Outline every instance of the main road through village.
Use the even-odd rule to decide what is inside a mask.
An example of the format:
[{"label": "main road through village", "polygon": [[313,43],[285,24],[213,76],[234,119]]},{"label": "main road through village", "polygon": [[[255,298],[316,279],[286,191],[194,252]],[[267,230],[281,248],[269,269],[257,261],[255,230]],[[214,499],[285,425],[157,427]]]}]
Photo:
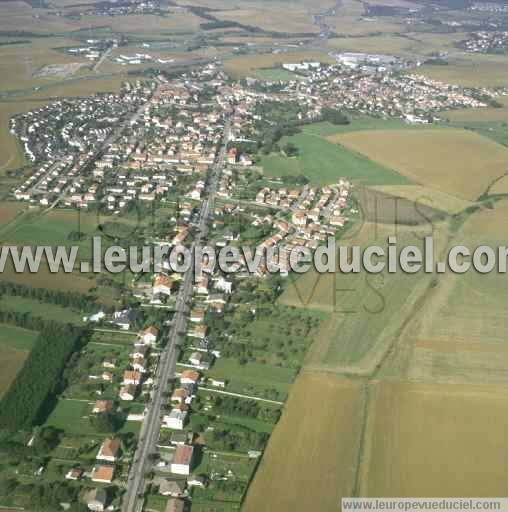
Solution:
[{"label": "main road through village", "polygon": [[[161,418],[168,381],[175,375],[178,348],[181,334],[185,332],[188,318],[188,306],[192,297],[194,276],[194,261],[185,274],[176,300],[175,311],[166,346],[161,355],[154,380],[154,384],[151,400],[148,406],[148,411],[142,426],[137,449],[130,469],[126,492],[123,497],[122,512],[141,512],[143,507],[143,496],[146,480],[146,474],[151,468],[151,463],[149,455],[155,451],[161,424]],[[205,197],[200,210],[196,236],[192,248],[203,243],[208,233],[208,223],[213,213],[218,180],[225,163],[226,153],[230,130],[229,119],[225,124],[222,144],[215,162],[211,171]]]}]

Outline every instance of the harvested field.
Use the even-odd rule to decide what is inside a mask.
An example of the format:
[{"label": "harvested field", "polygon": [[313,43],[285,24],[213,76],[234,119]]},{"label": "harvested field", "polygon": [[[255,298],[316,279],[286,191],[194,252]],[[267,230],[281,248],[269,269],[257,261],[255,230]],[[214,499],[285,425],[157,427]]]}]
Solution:
[{"label": "harvested field", "polygon": [[[434,208],[428,206],[415,200],[411,200],[402,196],[394,195],[379,190],[368,188],[362,188],[357,191],[359,203],[362,214],[362,218],[369,222],[388,224],[415,225],[424,224],[428,224],[433,221],[441,220],[447,216],[445,211],[438,209],[438,205]],[[399,187],[395,186],[391,188],[397,189]]]},{"label": "harvested field", "polygon": [[461,109],[441,112],[441,115],[454,123],[483,122],[506,122],[508,119],[508,108],[470,108],[468,109]]},{"label": "harvested field", "polygon": [[506,442],[506,431],[508,427],[508,388],[495,386],[424,384],[382,382],[376,384],[370,395],[369,417],[362,463],[360,495],[367,496],[436,497],[447,496],[503,496],[506,490],[505,463],[508,456],[508,446]]},{"label": "harvested field", "polygon": [[18,202],[0,202],[0,226],[4,226],[12,221],[24,210],[24,206]]},{"label": "harvested field", "polygon": [[412,203],[420,216],[423,211],[421,206],[427,207],[433,210],[443,211],[449,214],[454,214],[463,210],[472,205],[471,201],[467,201],[434,189],[418,185],[376,185],[368,188],[393,197],[403,198]]},{"label": "harvested field", "polygon": [[475,54],[475,55],[450,61],[449,65],[424,65],[416,69],[414,72],[421,75],[447,83],[465,86],[478,87],[484,86],[491,87],[504,86],[508,85],[508,71],[507,60],[505,56],[485,55]]},{"label": "harvested field", "polygon": [[393,169],[420,184],[469,200],[477,199],[486,189],[491,182],[508,171],[508,149],[482,136],[465,130],[454,129],[432,130],[375,131],[339,134],[327,138],[362,154],[388,168]]},{"label": "harvested field", "polygon": [[[362,400],[360,383],[324,374],[304,373],[295,382],[283,414],[272,435],[254,480],[247,494],[243,510],[266,512],[273,510],[297,512],[311,510],[330,512],[337,510],[341,497],[351,495],[355,474],[355,467],[361,422]],[[322,404],[333,404],[328,408]]]}]

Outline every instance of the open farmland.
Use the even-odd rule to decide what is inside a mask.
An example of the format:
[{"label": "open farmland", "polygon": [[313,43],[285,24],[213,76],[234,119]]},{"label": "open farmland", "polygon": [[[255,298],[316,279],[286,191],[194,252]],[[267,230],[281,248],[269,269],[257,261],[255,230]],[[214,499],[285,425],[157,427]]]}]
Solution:
[{"label": "open farmland", "polygon": [[[341,497],[351,495],[355,477],[355,467],[361,419],[362,401],[361,384],[338,377],[304,372],[294,384],[284,412],[273,433],[252,485],[248,491],[244,506],[246,512],[271,510],[300,512],[312,509],[327,512],[336,510]],[[325,408],[324,404],[335,404]],[[267,507],[267,496],[271,504]]]},{"label": "open farmland", "polygon": [[261,165],[268,176],[307,176],[312,183],[323,185],[337,182],[340,177],[345,176],[354,181],[364,184],[403,184],[408,182],[405,177],[361,155],[356,154],[343,147],[335,145],[320,137],[303,133],[294,136],[282,138],[281,147],[288,142],[295,144],[299,150],[298,156],[289,158],[281,154],[273,154],[261,157]]},{"label": "open farmland", "polygon": [[371,392],[370,405],[365,447],[362,459],[361,483],[359,493],[364,496],[416,496],[429,497],[452,496],[501,496],[505,494],[505,463],[508,456],[508,447],[506,443],[506,431],[508,427],[508,389],[504,387],[383,382],[375,385]]},{"label": "open farmland", "polygon": [[37,336],[36,332],[8,325],[0,325],[0,348],[1,352],[0,363],[0,398],[5,392],[14,380],[17,373],[23,364]]},{"label": "open farmland", "polygon": [[[410,323],[402,339],[398,353],[391,363],[391,367],[402,368],[408,378],[418,380],[428,379],[456,383],[497,383],[508,384],[508,347],[507,343],[508,325],[504,312],[508,296],[504,279],[496,271],[485,275],[472,270],[462,276],[449,272],[441,276],[436,286],[429,292],[424,306]],[[508,205],[504,200],[491,207],[473,213],[452,241],[451,245],[464,245],[472,250],[479,245],[494,247],[506,244],[502,220],[508,215]]]},{"label": "open farmland", "polygon": [[[284,304],[330,312],[317,335],[306,357],[305,366],[312,369],[368,375],[376,368],[397,336],[406,316],[409,315],[431,279],[428,274],[389,273],[385,271],[376,275],[364,273],[332,273],[320,274],[314,271],[308,272],[295,281],[288,284],[280,300]],[[430,233],[430,226],[404,228],[380,224],[364,224],[359,232],[344,242],[348,245],[358,245],[364,248],[370,245],[386,247],[388,236],[396,235],[399,246],[410,245],[422,246],[422,237]],[[435,229],[435,252],[440,252],[440,232]]]},{"label": "open farmland", "polygon": [[484,86],[489,87],[504,86],[508,86],[508,68],[506,65],[506,58],[502,56],[490,55],[482,55],[476,54],[473,56],[469,56],[451,60],[448,65],[424,65],[416,69],[414,72],[442,82],[464,86],[479,87]]},{"label": "open farmland", "polygon": [[453,129],[433,130],[383,131],[355,132],[331,136],[329,139],[361,153],[384,166],[395,170],[418,183],[469,200],[477,199],[487,188],[491,182],[508,171],[508,149],[477,134],[465,130]]},{"label": "open farmland", "polygon": [[[397,197],[412,202],[412,209],[420,221],[425,213],[424,206],[434,210],[444,211],[449,214],[454,214],[459,212],[472,205],[472,202],[464,200],[452,195],[433,189],[419,185],[379,185],[369,187],[369,189],[377,191],[392,197],[393,202]],[[427,216],[425,220],[430,220]],[[362,204],[363,209],[366,207]]]},{"label": "open farmland", "polygon": [[0,227],[8,224],[14,220],[24,209],[24,206],[18,202],[0,202]]},{"label": "open farmland", "polygon": [[239,79],[256,74],[257,70],[268,68],[278,67],[284,63],[299,62],[307,60],[312,61],[318,61],[324,63],[334,63],[334,59],[326,54],[314,51],[294,51],[296,52],[279,53],[275,54],[273,53],[235,57],[225,61],[224,64],[225,71],[234,78]]}]

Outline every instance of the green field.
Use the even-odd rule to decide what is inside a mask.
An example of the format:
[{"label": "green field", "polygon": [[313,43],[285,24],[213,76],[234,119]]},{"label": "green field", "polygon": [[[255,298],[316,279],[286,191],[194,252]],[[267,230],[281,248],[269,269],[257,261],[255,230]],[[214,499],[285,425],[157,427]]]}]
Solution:
[{"label": "green field", "polygon": [[242,365],[233,359],[221,357],[214,364],[212,368],[206,375],[218,379],[225,379],[229,382],[225,390],[247,394],[255,394],[270,389],[275,389],[279,393],[286,395],[292,382],[296,375],[295,370],[283,367],[279,367],[256,363],[250,363]]},{"label": "green field", "polygon": [[288,142],[295,144],[299,150],[299,156],[288,158],[281,154],[272,154],[261,158],[260,164],[263,168],[266,175],[271,176],[307,176],[312,183],[321,185],[335,183],[342,177],[346,177],[356,182],[372,185],[391,184],[405,184],[409,182],[406,178],[388,168],[378,164],[369,159],[343,147],[332,143],[320,137],[306,133],[301,133],[291,137],[284,137],[280,143],[281,148]]},{"label": "green field", "polygon": [[20,313],[28,312],[35,316],[40,317],[48,321],[65,322],[77,324],[82,324],[82,315],[77,311],[57,305],[43,302],[33,299],[15,296],[3,296],[0,300],[0,309],[7,311],[19,312]]},{"label": "green field", "polygon": [[255,75],[258,78],[265,81],[285,81],[298,80],[302,78],[300,76],[285,69],[281,68],[264,68],[256,71]]},{"label": "green field", "polygon": [[8,325],[0,325],[0,348],[1,352],[0,363],[0,398],[15,379],[17,373],[22,366],[39,333],[32,331]]}]

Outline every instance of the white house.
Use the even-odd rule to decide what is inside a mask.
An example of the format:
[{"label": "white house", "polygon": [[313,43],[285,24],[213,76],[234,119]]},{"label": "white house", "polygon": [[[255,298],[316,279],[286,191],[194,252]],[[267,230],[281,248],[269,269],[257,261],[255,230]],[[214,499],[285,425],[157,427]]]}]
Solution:
[{"label": "white house", "polygon": [[169,415],[165,415],[163,418],[162,425],[163,428],[167,428],[175,430],[183,430],[185,421],[187,416],[187,411],[181,410],[176,408],[171,411]]}]

